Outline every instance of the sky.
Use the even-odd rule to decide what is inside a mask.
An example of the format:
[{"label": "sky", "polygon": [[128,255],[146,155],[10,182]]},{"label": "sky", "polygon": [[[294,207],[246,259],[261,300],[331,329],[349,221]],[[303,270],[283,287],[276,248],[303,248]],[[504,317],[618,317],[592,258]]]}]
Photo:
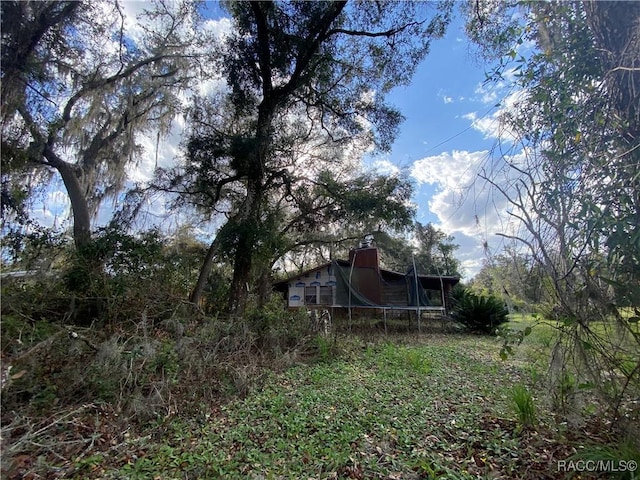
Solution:
[{"label": "sky", "polygon": [[501,133],[498,117],[503,107],[511,98],[505,84],[496,85],[485,82],[487,72],[492,66],[480,63],[465,35],[463,21],[457,17],[449,27],[445,37],[433,42],[430,53],[418,68],[411,85],[399,87],[391,92],[388,100],[404,114],[405,120],[390,153],[386,157],[370,160],[381,170],[392,171],[397,168],[407,172],[417,187],[414,199],[417,206],[417,220],[424,224],[430,222],[454,238],[459,248],[455,255],[462,263],[466,280],[477,274],[487,253],[497,251],[501,246],[502,240],[494,234],[502,228],[498,214],[505,206],[477,175],[489,160],[491,151]]},{"label": "sky", "polygon": [[[499,251],[500,239],[494,234],[503,227],[499,213],[505,209],[504,201],[495,197],[477,175],[490,159],[489,154],[499,135],[498,115],[503,107],[518,98],[503,85],[485,84],[485,72],[492,67],[480,63],[465,37],[463,20],[455,17],[444,38],[432,42],[430,53],[419,66],[410,85],[394,88],[386,99],[406,117],[391,150],[382,156],[367,157],[364,163],[381,172],[405,172],[414,182],[416,187],[414,201],[417,208],[417,220],[424,224],[430,222],[454,238],[454,242],[460,246],[455,255],[462,263],[465,280],[473,277],[479,270],[488,251]],[[129,173],[133,181],[148,178],[156,165],[170,165],[178,154],[179,132],[185,122],[176,121],[173,135],[163,141],[159,149],[153,136],[145,141],[147,153]],[[46,196],[42,210],[34,213],[43,224],[63,225],[68,222],[68,205],[62,183],[58,181]],[[124,2],[131,18],[144,6],[144,2]],[[227,20],[216,18],[209,26],[214,29],[230,28]],[[159,201],[148,209],[162,215],[164,208]],[[215,16],[220,15],[217,7],[211,3],[209,11]],[[103,212],[103,218],[108,218],[107,212]],[[165,222],[158,216],[158,222]]]}]

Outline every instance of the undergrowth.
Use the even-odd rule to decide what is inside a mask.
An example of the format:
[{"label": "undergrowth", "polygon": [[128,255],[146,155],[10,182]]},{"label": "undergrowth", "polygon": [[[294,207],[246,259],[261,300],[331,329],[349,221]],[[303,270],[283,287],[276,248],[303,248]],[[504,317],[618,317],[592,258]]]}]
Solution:
[{"label": "undergrowth", "polygon": [[[478,335],[400,333],[385,335],[370,330],[319,336],[309,333],[306,311],[289,312],[281,323],[274,316],[283,311],[275,300],[262,309],[253,309],[244,321],[180,310],[161,322],[143,316],[125,326],[98,329],[6,316],[2,323],[3,372],[7,373],[2,395],[2,478],[148,478],[486,478],[558,478],[554,462],[576,455],[634,457],[634,447],[620,449],[609,425],[600,421],[595,413],[579,430],[569,430],[543,396],[545,381],[534,382],[531,364],[511,357],[504,361],[499,358],[502,339]],[[522,343],[534,338],[541,347],[545,341],[532,334]],[[534,375],[545,377],[540,367]],[[336,321],[338,331],[347,329]]]}]

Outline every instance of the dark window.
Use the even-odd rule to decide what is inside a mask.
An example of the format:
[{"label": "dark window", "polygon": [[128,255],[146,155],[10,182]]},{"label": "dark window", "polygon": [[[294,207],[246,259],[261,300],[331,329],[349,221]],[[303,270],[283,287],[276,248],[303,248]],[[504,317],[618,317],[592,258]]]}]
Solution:
[{"label": "dark window", "polygon": [[333,288],[330,286],[321,286],[319,287],[320,291],[320,301],[319,303],[323,305],[332,305],[333,303]]},{"label": "dark window", "polygon": [[305,304],[316,304],[318,303],[317,298],[317,287],[315,286],[309,286],[305,287]]}]

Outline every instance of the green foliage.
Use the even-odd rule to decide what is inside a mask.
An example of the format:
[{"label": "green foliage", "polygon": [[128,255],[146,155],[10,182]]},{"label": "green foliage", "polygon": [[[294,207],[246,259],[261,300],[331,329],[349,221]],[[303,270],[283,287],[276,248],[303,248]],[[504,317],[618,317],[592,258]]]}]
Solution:
[{"label": "green foliage", "polygon": [[461,263],[452,255],[460,247],[453,243],[454,238],[437,229],[430,223],[423,225],[419,222],[415,223],[415,233],[418,243],[418,249],[415,257],[415,261],[418,271],[422,273],[461,277]]},{"label": "green foliage", "polygon": [[622,480],[633,480],[637,478],[637,468],[640,463],[640,446],[637,438],[626,438],[615,444],[604,445],[588,444],[577,453],[571,456],[569,460],[576,462],[581,461],[589,461],[596,465],[606,465],[605,469],[610,472],[607,478],[612,478]]},{"label": "green foliage", "polygon": [[[117,324],[139,319],[144,315],[153,321],[160,321],[179,309],[196,279],[203,247],[195,241],[191,243],[179,238],[173,239],[155,230],[132,235],[119,228],[111,226],[99,230],[92,241],[80,250],[70,250],[68,245],[57,241],[49,235],[35,238],[26,243],[18,265],[42,269],[23,278],[13,278],[3,281],[3,315],[13,313],[37,320],[44,319],[54,322],[61,321],[89,325],[93,322]],[[211,290],[211,298],[215,301],[215,291]],[[37,252],[42,252],[38,260]]]},{"label": "green foliage", "polygon": [[[320,362],[296,362],[283,371],[257,365],[258,356],[248,354],[246,324],[235,319],[211,318],[174,339],[165,329],[137,327],[138,334],[125,337],[123,329],[97,343],[99,353],[76,357],[69,336],[58,337],[49,349],[40,348],[31,364],[55,367],[32,379],[33,384],[49,382],[32,396],[42,416],[34,419],[33,403],[18,410],[16,401],[30,372],[3,389],[3,421],[7,422],[8,459],[20,449],[16,459],[37,455],[41,459],[27,468],[43,477],[64,467],[68,478],[247,478],[309,478],[321,472],[328,477],[411,478],[418,474],[438,478],[474,479],[498,475],[510,478],[536,479],[557,459],[566,459],[576,449],[587,458],[603,458],[636,459],[635,453],[624,445],[593,446],[594,454],[581,436],[582,429],[573,432],[570,443],[562,434],[543,402],[532,402],[538,392],[518,385],[519,363],[494,363],[496,341],[486,337],[466,335],[426,337],[403,336],[391,337],[337,337],[334,352]],[[517,423],[504,417],[516,397],[544,440],[538,443],[539,435],[521,435]],[[60,374],[61,358],[75,363],[66,376]],[[584,433],[594,440],[604,433],[597,424]],[[105,378],[102,395],[90,378]],[[170,381],[174,369],[176,382]]]},{"label": "green foliage", "polygon": [[272,294],[266,304],[259,306],[258,305],[249,307],[245,315],[247,328],[256,336],[257,346],[265,353],[281,354],[303,344],[310,332],[310,323],[305,309],[299,309],[292,311],[287,311],[284,299],[279,294]]},{"label": "green foliage", "polygon": [[499,326],[507,322],[508,311],[503,302],[500,298],[490,295],[478,295],[467,289],[459,290],[453,298],[453,317],[471,331],[491,334],[495,334]]},{"label": "green foliage", "polygon": [[247,304],[249,285],[254,287],[268,267],[297,246],[325,242],[327,234],[318,235],[320,225],[329,232],[341,227],[368,230],[380,225],[391,229],[406,228],[414,211],[410,205],[411,183],[399,176],[367,175],[353,167],[369,147],[389,150],[402,116],[384,100],[391,88],[409,81],[420,59],[427,55],[430,41],[443,35],[451,13],[451,3],[445,1],[432,10],[419,2],[390,3],[375,11],[357,3],[296,2],[250,3],[225,3],[235,28],[212,49],[211,60],[226,79],[230,89],[216,91],[216,96],[196,98],[185,173],[180,169],[167,175],[168,184],[185,183],[185,191],[196,192],[190,200],[208,214],[223,200],[230,211],[227,224],[223,226],[221,256],[230,256],[234,274],[229,295],[231,311],[242,315]]},{"label": "green foliage", "polygon": [[330,339],[322,335],[316,335],[315,339],[315,343],[317,347],[317,353],[319,360],[323,362],[327,362],[331,360],[334,356],[335,352],[334,345]]},{"label": "green foliage", "polygon": [[532,427],[537,423],[535,402],[531,393],[523,384],[517,384],[512,388],[511,396],[512,406],[520,424],[524,428]]},{"label": "green foliage", "polygon": [[228,301],[231,281],[233,274],[228,264],[221,264],[213,267],[208,277],[204,292],[204,297],[205,301],[204,310],[207,314],[215,314],[225,309]]},{"label": "green foliage", "polygon": [[375,359],[377,366],[381,371],[390,376],[401,375],[406,375],[409,370],[412,374],[427,375],[431,370],[430,360],[417,349],[403,346],[392,343],[387,343],[381,350],[377,348],[369,351],[373,359]]},{"label": "green foliage", "polygon": [[65,234],[30,223],[29,228],[25,229],[21,227],[16,229],[9,227],[7,231],[3,231],[0,246],[2,250],[3,265],[5,264],[13,270],[40,271],[47,271],[52,268],[58,266],[68,244],[68,238]]},{"label": "green foliage", "polygon": [[639,157],[640,115],[638,100],[639,70],[625,66],[638,64],[640,48],[640,7],[637,3],[519,2],[477,5],[477,9],[469,8],[468,26],[486,56],[499,59],[488,81],[505,82],[507,72],[513,80],[509,88],[522,93],[502,114],[504,130],[510,133],[496,148],[491,170],[481,176],[507,198],[511,218],[517,221],[517,234],[502,232],[527,251],[531,269],[550,318],[558,322],[563,354],[554,358],[555,386],[560,392],[574,390],[572,383],[593,384],[600,394],[609,399],[611,419],[620,418],[619,408],[636,399],[640,390],[640,370],[624,366],[626,357],[637,356],[640,340],[631,322],[621,314],[621,307],[636,306],[640,289],[640,247],[637,214],[640,208],[640,177],[636,174]]},{"label": "green foliage", "polygon": [[32,322],[25,318],[12,314],[3,314],[0,324],[2,352],[6,354],[11,354],[19,351],[23,348],[30,348],[45,340],[58,331],[55,325],[46,320],[39,320]]},{"label": "green foliage", "polygon": [[[366,173],[352,174],[347,178],[338,177],[330,169],[319,173],[318,183],[309,200],[316,205],[326,205],[322,212],[325,218],[317,217],[318,212],[310,218],[300,219],[305,222],[311,220],[310,229],[315,230],[322,226],[334,223],[350,229],[357,226],[365,233],[377,230],[403,231],[411,225],[415,210],[410,202],[413,192],[413,185],[403,176],[389,176]],[[314,217],[321,221],[313,221]]]},{"label": "green foliage", "polygon": [[[484,440],[484,444],[495,441],[506,455],[516,451],[516,446],[506,433],[482,430],[475,418],[477,412],[462,406],[459,400],[470,393],[466,380],[458,376],[451,378],[445,372],[451,364],[437,363],[443,352],[437,347],[398,344],[387,342],[362,349],[362,344],[354,345],[347,362],[343,356],[330,361],[297,366],[270,378],[262,389],[254,391],[240,401],[230,403],[204,424],[173,422],[177,427],[165,432],[162,446],[153,444],[145,457],[148,461],[137,460],[118,469],[119,475],[131,475],[136,471],[142,475],[172,477],[176,474],[231,478],[252,476],[305,478],[321,471],[330,477],[356,475],[362,478],[399,476],[406,477],[431,469],[434,475],[468,479],[474,478],[471,472],[462,473],[457,466],[461,460],[473,462],[471,454],[465,451],[455,452],[456,458],[446,458],[436,450],[447,448],[446,435],[463,432]],[[450,409],[434,407],[444,395],[448,398],[447,406],[456,405],[455,425],[451,423]],[[447,362],[468,362],[463,352],[455,349]],[[468,374],[488,380],[488,369]]]},{"label": "green foliage", "polygon": [[472,280],[469,286],[474,292],[481,294],[491,294],[502,298],[517,311],[525,311],[532,306],[539,304],[546,300],[546,291],[544,281],[544,273],[541,267],[529,256],[513,251],[509,251],[484,260],[482,267]]},{"label": "green foliage", "polygon": [[[536,324],[528,325],[524,328],[521,329],[517,328],[513,328],[506,324],[501,326],[496,330],[497,335],[503,338],[503,344],[499,354],[500,358],[504,361],[511,355],[515,354],[514,346],[518,346],[522,344],[525,338],[531,335]],[[548,343],[545,347],[549,347]],[[537,318],[535,315],[534,320]]]},{"label": "green foliage", "polygon": [[[84,296],[102,299],[103,304],[98,319],[116,323],[131,317],[138,318],[144,313],[153,320],[163,319],[167,312],[175,311],[188,293],[195,280],[203,246],[196,244],[191,245],[171,240],[157,230],[153,230],[134,235],[129,234],[113,226],[99,230],[90,246],[91,251],[75,256],[71,266],[66,273],[67,284],[72,292],[79,290]],[[95,260],[103,267],[99,270],[95,270]]]}]

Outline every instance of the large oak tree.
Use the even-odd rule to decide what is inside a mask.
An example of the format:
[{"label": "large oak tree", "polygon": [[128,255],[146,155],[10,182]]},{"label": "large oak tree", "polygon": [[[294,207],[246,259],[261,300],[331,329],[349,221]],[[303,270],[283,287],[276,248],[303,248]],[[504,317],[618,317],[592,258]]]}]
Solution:
[{"label": "large oak tree", "polygon": [[223,199],[227,192],[233,191],[233,207],[228,220],[219,233],[231,240],[232,262],[234,269],[229,305],[231,312],[243,313],[248,296],[248,289],[258,277],[255,253],[265,238],[265,229],[278,196],[273,191],[292,189],[294,179],[300,173],[281,167],[282,150],[291,140],[284,126],[292,115],[301,118],[303,125],[322,131],[339,146],[347,138],[371,133],[371,139],[381,150],[390,147],[402,115],[384,103],[385,94],[392,88],[409,81],[418,63],[427,54],[431,40],[442,35],[449,19],[451,5],[414,2],[336,2],[230,2],[225,6],[233,18],[235,28],[212,57],[225,77],[229,88],[214,101],[226,114],[198,118],[199,128],[190,141],[190,157],[208,155],[215,159],[215,169],[223,163],[228,174],[214,178],[209,187],[215,202]]},{"label": "large oak tree", "polygon": [[179,93],[190,81],[189,66],[195,9],[191,3],[149,2],[132,25],[118,0],[103,2],[47,1],[20,1],[2,1],[2,130],[3,208],[12,204],[11,193],[19,182],[28,187],[30,182],[46,182],[54,172],[62,178],[71,205],[74,243],[79,251],[90,245],[92,220],[102,200],[121,191],[126,181],[126,168],[140,152],[139,134],[147,132],[165,133],[180,106]]}]

